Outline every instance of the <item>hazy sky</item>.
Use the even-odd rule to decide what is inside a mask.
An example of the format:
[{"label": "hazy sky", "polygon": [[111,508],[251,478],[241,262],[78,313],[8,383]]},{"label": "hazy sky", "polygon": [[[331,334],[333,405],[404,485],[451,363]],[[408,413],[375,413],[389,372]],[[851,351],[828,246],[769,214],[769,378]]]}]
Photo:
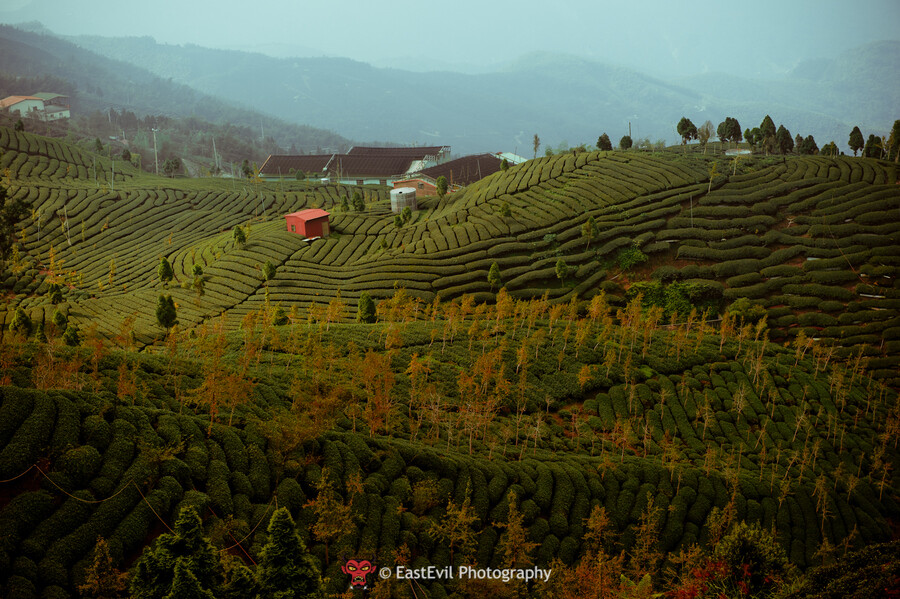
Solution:
[{"label": "hazy sky", "polygon": [[11,24],[37,20],[56,33],[67,35],[152,36],[159,42],[173,44],[191,43],[208,47],[252,49],[275,55],[343,56],[375,64],[421,69],[423,65],[450,66],[465,65],[474,70],[514,59],[529,52],[548,51],[568,53],[617,64],[639,67],[657,75],[681,75],[732,69],[744,76],[769,76],[785,71],[804,58],[835,55],[842,50],[881,39],[896,39],[900,16],[900,0],[813,0],[620,1],[608,2],[578,0],[558,3],[545,0],[455,0],[446,2],[349,0],[265,0],[257,1],[157,0],[153,2],[129,2],[121,0],[0,0],[0,22]]}]

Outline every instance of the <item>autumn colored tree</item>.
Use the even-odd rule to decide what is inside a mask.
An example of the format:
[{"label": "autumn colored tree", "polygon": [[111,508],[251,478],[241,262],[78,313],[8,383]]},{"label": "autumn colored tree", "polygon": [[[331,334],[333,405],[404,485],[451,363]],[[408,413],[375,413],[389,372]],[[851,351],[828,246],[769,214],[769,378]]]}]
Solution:
[{"label": "autumn colored tree", "polygon": [[707,120],[697,129],[697,138],[704,147],[704,154],[706,154],[708,140],[712,137],[715,132],[714,127],[711,121]]},{"label": "autumn colored tree", "polygon": [[325,543],[326,564],[330,563],[329,552],[330,545],[357,531],[352,516],[352,501],[346,502],[334,488],[329,478],[329,468],[323,468],[320,477],[315,486],[317,493],[316,499],[308,501],[304,506],[313,510],[316,518],[311,530],[316,539]]},{"label": "autumn colored tree", "polygon": [[524,516],[519,510],[516,494],[511,490],[508,495],[508,514],[506,523],[497,523],[496,526],[505,530],[498,544],[498,550],[502,552],[503,558],[503,566],[509,568],[526,568],[534,564],[530,553],[540,544],[529,541],[528,530],[524,523]]},{"label": "autumn colored tree", "polygon": [[127,586],[128,574],[114,567],[112,557],[110,556],[108,544],[104,538],[98,537],[93,556],[93,561],[84,573],[84,582],[78,586],[78,591],[82,597],[94,599],[118,599],[124,597]]},{"label": "autumn colored tree", "polygon": [[429,520],[427,533],[432,539],[449,547],[451,563],[455,563],[453,554],[458,553],[459,560],[464,562],[468,560],[476,546],[476,536],[473,526],[479,519],[471,505],[469,488],[467,487],[466,496],[462,504],[458,505],[450,498],[444,516],[436,520]]}]

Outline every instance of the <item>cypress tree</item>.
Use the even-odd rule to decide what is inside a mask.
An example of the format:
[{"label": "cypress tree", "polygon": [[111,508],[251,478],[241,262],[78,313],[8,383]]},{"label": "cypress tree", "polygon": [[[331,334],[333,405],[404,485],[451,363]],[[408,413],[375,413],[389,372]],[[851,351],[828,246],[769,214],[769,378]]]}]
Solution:
[{"label": "cypress tree", "polygon": [[863,149],[865,145],[865,142],[862,134],[858,126],[855,126],[850,134],[848,146],[853,150],[855,156],[857,156],[858,151]]},{"label": "cypress tree", "polygon": [[243,246],[246,242],[246,236],[242,228],[238,224],[233,230],[233,238],[236,244]]},{"label": "cypress tree", "polygon": [[780,125],[776,133],[776,143],[781,153],[784,154],[791,152],[795,146],[789,130],[782,125]]},{"label": "cypress tree", "polygon": [[358,303],[357,316],[356,320],[360,323],[371,323],[375,322],[376,311],[374,302],[369,294],[365,291],[360,294]]},{"label": "cypress tree", "polygon": [[161,281],[166,288],[168,283],[172,281],[174,276],[174,272],[170,264],[164,255],[161,259],[160,264],[158,268],[158,275]]},{"label": "cypress tree", "polygon": [[269,540],[261,551],[257,574],[259,589],[258,598],[301,599],[318,599],[324,597],[324,590],[320,572],[314,559],[297,533],[294,522],[287,508],[282,507],[275,511],[268,527]]},{"label": "cypress tree", "polygon": [[491,286],[491,290],[498,288],[502,285],[502,281],[499,266],[497,262],[493,262],[489,270],[487,280]]},{"label": "cypress tree", "polygon": [[178,322],[176,309],[174,301],[170,295],[169,296],[159,295],[156,310],[156,315],[159,326],[167,330],[167,331]]}]

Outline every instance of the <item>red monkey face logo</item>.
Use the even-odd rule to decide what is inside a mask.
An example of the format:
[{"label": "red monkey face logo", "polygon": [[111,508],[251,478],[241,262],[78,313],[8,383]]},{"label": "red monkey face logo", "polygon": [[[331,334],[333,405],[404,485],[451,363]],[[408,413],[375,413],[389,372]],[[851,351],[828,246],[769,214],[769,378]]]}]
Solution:
[{"label": "red monkey face logo", "polygon": [[375,570],[370,560],[349,559],[345,564],[341,566],[342,572],[350,576],[350,580],[351,588],[356,587],[366,588],[367,584],[367,577]]}]

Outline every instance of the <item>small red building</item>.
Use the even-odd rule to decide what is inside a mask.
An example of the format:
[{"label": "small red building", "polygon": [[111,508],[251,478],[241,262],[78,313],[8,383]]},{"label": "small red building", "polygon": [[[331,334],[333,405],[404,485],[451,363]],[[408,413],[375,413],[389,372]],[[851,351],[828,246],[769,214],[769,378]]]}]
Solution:
[{"label": "small red building", "polygon": [[319,209],[308,209],[285,215],[286,223],[288,231],[301,235],[307,238],[320,237],[326,237],[330,234],[329,219],[329,212]]}]

